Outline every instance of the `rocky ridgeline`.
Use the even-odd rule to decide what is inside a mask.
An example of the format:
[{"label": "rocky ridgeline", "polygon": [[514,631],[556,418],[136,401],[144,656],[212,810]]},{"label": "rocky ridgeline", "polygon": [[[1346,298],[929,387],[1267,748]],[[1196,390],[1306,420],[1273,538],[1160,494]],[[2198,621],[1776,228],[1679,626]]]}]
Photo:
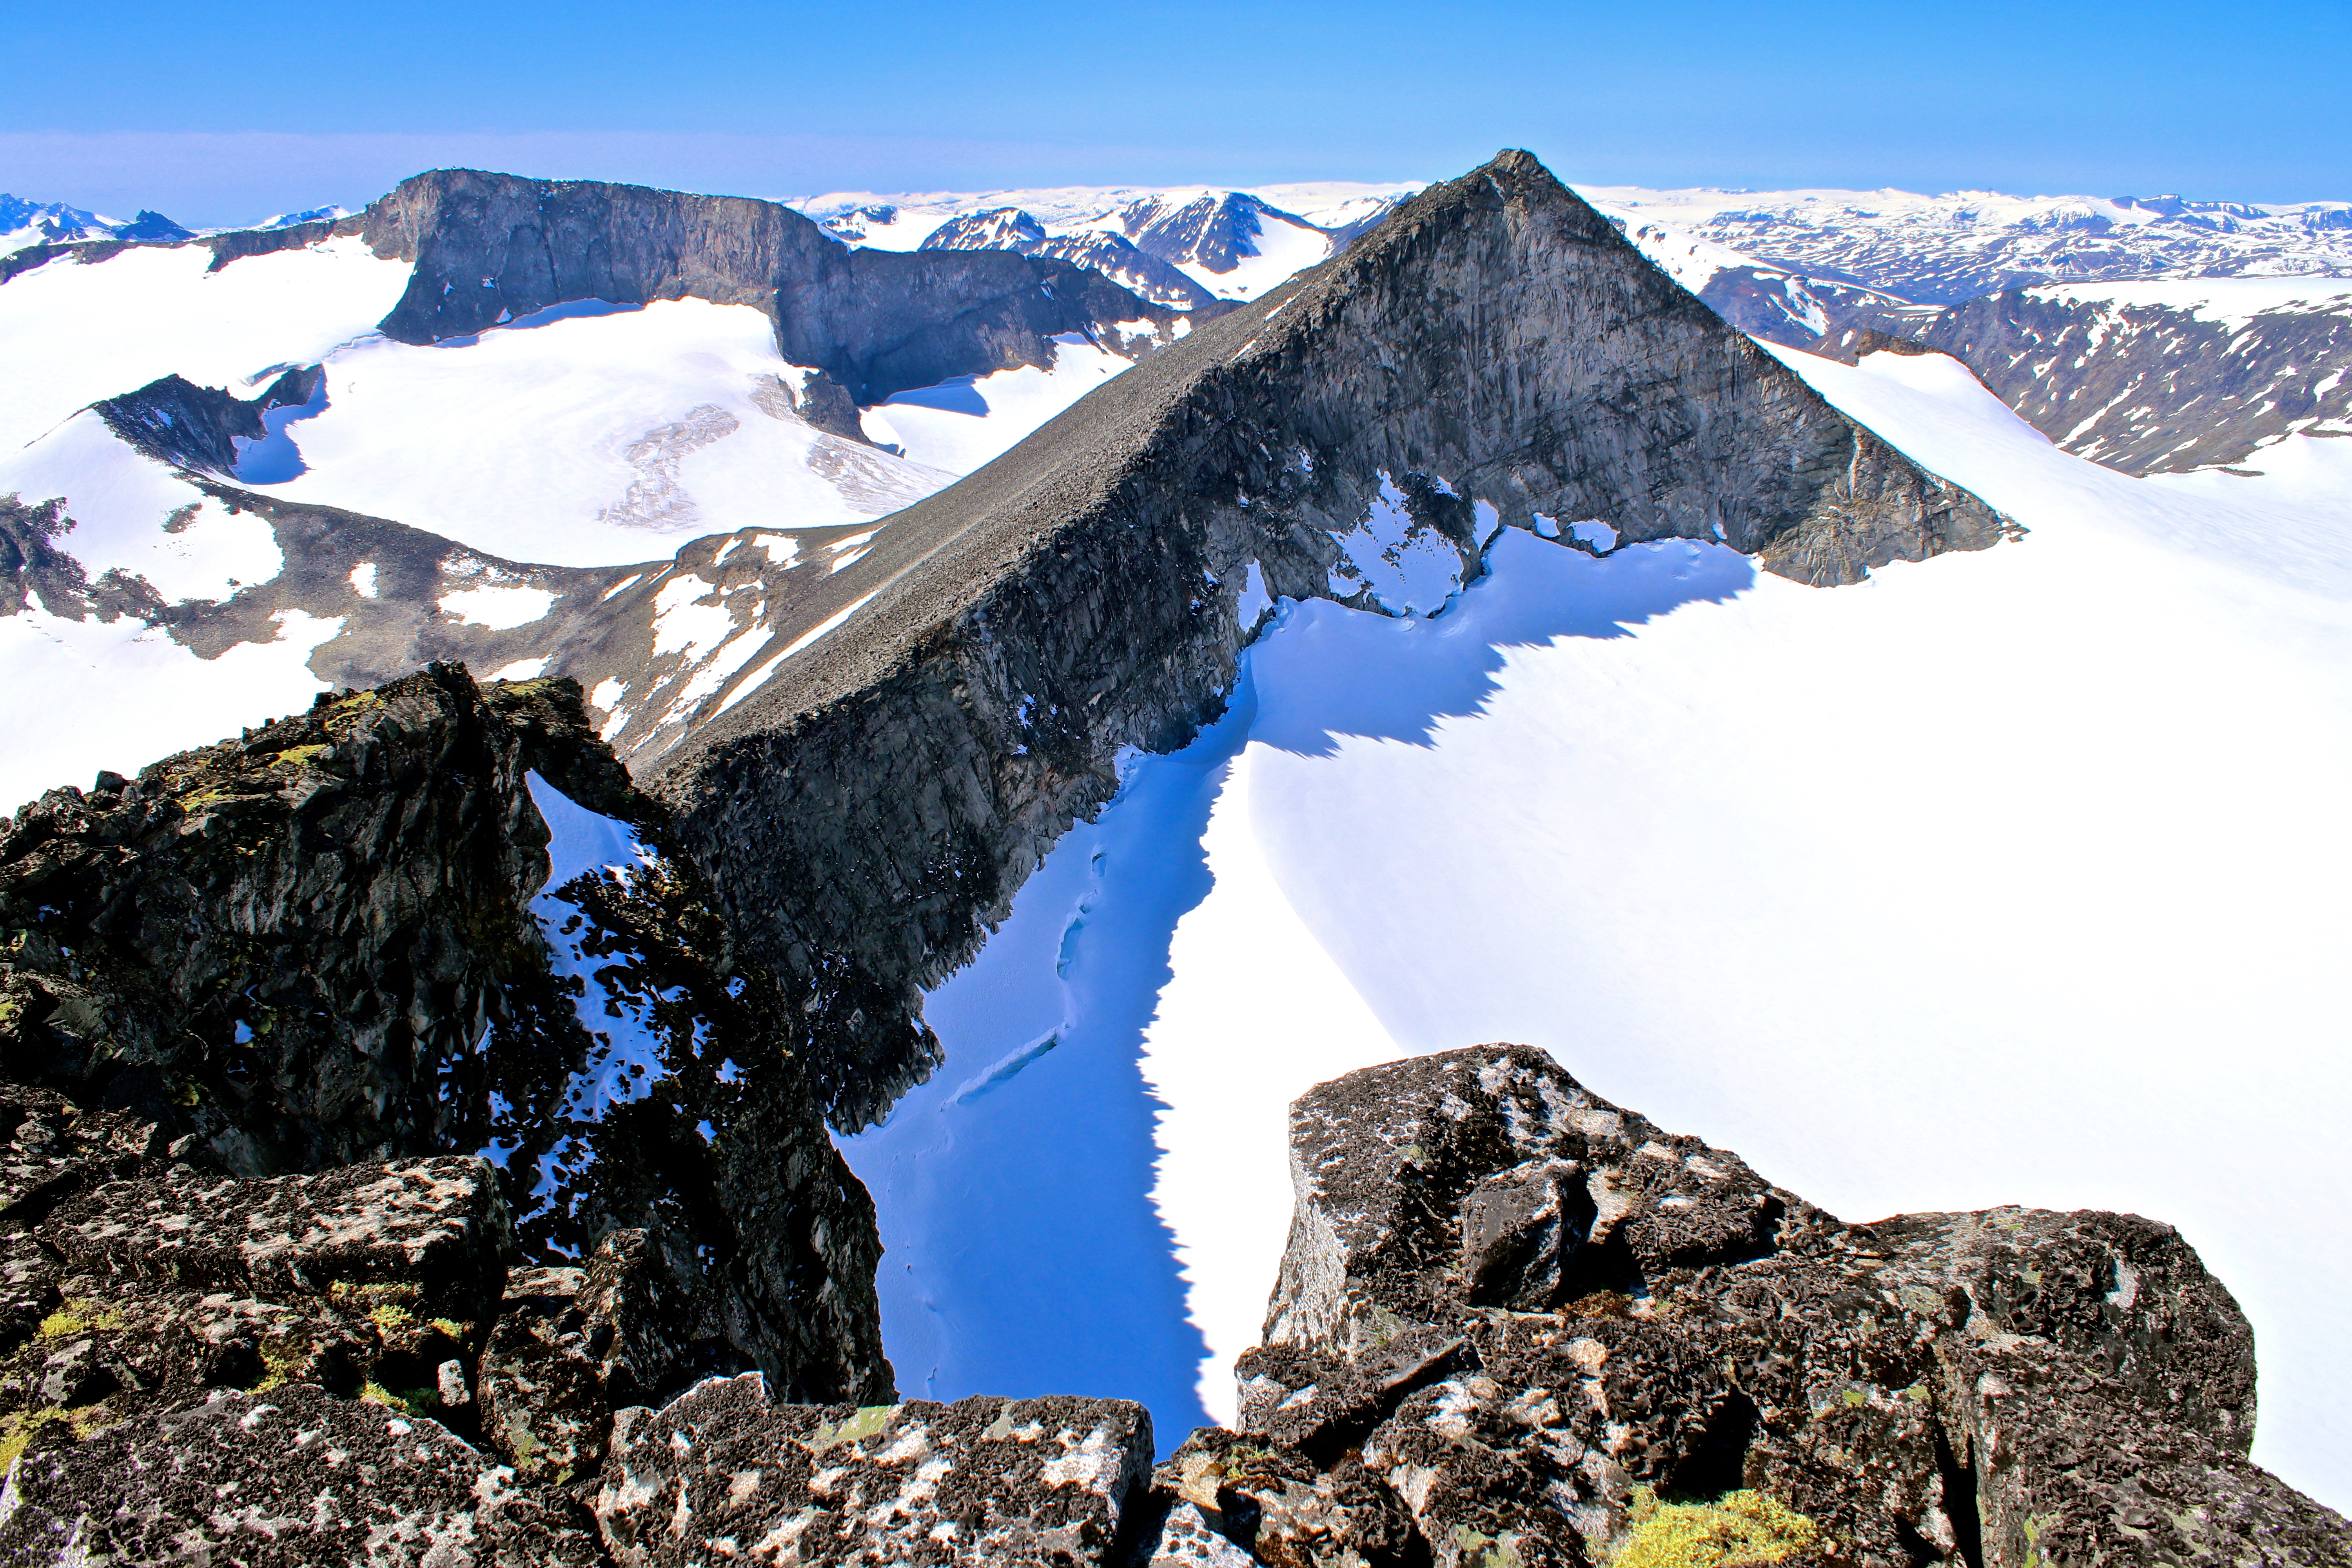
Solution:
[{"label": "rocky ridgeline", "polygon": [[[66,1173],[42,1177],[43,1210],[112,1171],[94,1151],[130,1140],[121,1159],[170,1157],[223,1178],[290,1175],[407,1157],[486,1153],[527,1262],[566,1266],[615,1228],[644,1231],[649,1267],[666,1272],[665,1322],[678,1349],[646,1394],[669,1393],[699,1373],[758,1367],[795,1397],[866,1399],[890,1392],[871,1299],[877,1242],[869,1199],[830,1145],[799,1061],[803,1026],[761,973],[740,965],[690,866],[664,853],[659,808],[634,791],[566,680],[477,686],[461,668],[435,666],[373,691],[323,695],[310,711],[82,790],[52,790],[0,831],[0,1076],[97,1119]],[[551,866],[540,786],[640,846],[620,872],[592,867],[541,896]],[[551,936],[579,956],[558,973]]]},{"label": "rocky ridgeline", "polygon": [[[413,263],[409,289],[383,329],[405,342],[444,340],[579,300],[719,300],[769,310],[785,359],[826,372],[780,415],[855,429],[846,398],[1053,357],[1055,335],[1155,323],[1157,348],[984,470],[872,526],[697,540],[668,562],[581,570],[493,560],[400,523],[254,495],[216,477],[253,410],[170,377],[109,401],[104,416],[213,501],[268,521],[286,566],[224,601],[166,605],[138,578],[86,579],[70,556],[69,511],[43,500],[0,506],[0,611],[19,601],[151,621],[201,656],[277,637],[297,610],[341,628],[309,661],[323,678],[362,688],[436,658],[498,669],[528,663],[611,694],[613,732],[746,962],[772,979],[819,1107],[844,1131],[868,1124],[938,1064],[919,994],[967,962],[1057,837],[1111,796],[1121,751],[1180,746],[1222,710],[1263,593],[1396,610],[1370,584],[1411,556],[1473,582],[1499,531],[1604,520],[1630,548],[1665,538],[1719,541],[1808,584],[1852,583],[1880,563],[1988,546],[2016,532],[1979,500],[1886,447],[1680,288],[1525,153],[1415,195],[1328,263],[1174,340],[1176,316],[1068,263],[1000,250],[850,251],[789,208],[634,187],[446,171],[416,177],[333,230]],[[1227,267],[1260,219],[1237,200],[1137,216],[1134,242]],[[482,626],[443,606],[453,593],[490,584],[546,593],[546,612],[522,626]],[[778,651],[729,669],[656,626],[665,605],[727,616],[730,646]],[[829,435],[825,462],[878,457]],[[292,228],[253,238],[257,247],[303,243]]]}]

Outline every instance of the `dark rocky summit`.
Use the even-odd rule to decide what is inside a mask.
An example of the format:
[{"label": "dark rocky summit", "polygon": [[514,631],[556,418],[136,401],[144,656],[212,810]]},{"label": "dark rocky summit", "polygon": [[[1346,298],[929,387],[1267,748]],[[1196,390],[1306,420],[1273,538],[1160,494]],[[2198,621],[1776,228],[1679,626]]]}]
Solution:
[{"label": "dark rocky summit", "polygon": [[664,753],[637,761],[748,953],[771,968],[814,1023],[810,1067],[835,1126],[863,1126],[929,1070],[938,1052],[917,1016],[917,994],[965,962],[1056,836],[1111,796],[1119,748],[1172,749],[1219,711],[1246,637],[1238,605],[1255,569],[1268,593],[1374,604],[1345,564],[1384,481],[1411,495],[1412,533],[1459,552],[1469,578],[1497,527],[1602,517],[1632,542],[1672,537],[1718,539],[1810,584],[1850,583],[1883,563],[1990,545],[2013,531],[1973,496],[1925,472],[1841,414],[1652,266],[1613,227],[1524,153],[1507,153],[1485,169],[1413,197],[1343,255],[1140,361],[981,472],[892,518],[864,558],[821,590],[863,611]]},{"label": "dark rocky summit", "polygon": [[[665,1277],[661,1354],[635,1359],[631,1398],[671,1392],[701,1373],[757,1366],[795,1397],[866,1399],[890,1391],[870,1293],[877,1247],[869,1199],[830,1146],[798,1058],[805,1026],[761,972],[740,965],[691,868],[666,853],[659,808],[636,792],[590,727],[575,684],[554,680],[478,688],[461,668],[436,666],[375,691],[322,696],[311,711],[82,791],[57,790],[17,814],[0,838],[0,1073],[48,1108],[19,1128],[45,1153],[22,1179],[42,1217],[91,1182],[135,1175],[163,1153],[220,1175],[256,1178],[453,1152],[488,1154],[526,1258],[549,1266],[580,1260],[615,1228],[646,1233],[627,1268]],[[641,857],[626,872],[591,868],[550,891],[543,789],[635,838]],[[124,1243],[203,1289],[263,1289],[195,1253]],[[52,1237],[63,1267],[99,1268],[95,1240]]]},{"label": "dark rocky summit", "polygon": [[268,434],[263,413],[280,406],[299,406],[310,401],[324,377],[320,366],[286,370],[253,399],[237,398],[222,389],[194,385],[175,374],[91,406],[117,436],[147,457],[168,467],[226,476],[238,465],[237,440],[257,441]]},{"label": "dark rocky summit", "polygon": [[2010,290],[1941,308],[1854,311],[1812,349],[1849,361],[1872,347],[1846,341],[1854,332],[1906,339],[1959,360],[2019,415],[2064,448],[2130,474],[2174,473],[2242,462],[2289,434],[2352,435],[2352,283],[2315,278],[2306,300],[2239,319],[2182,308],[2069,297],[2064,289]]}]

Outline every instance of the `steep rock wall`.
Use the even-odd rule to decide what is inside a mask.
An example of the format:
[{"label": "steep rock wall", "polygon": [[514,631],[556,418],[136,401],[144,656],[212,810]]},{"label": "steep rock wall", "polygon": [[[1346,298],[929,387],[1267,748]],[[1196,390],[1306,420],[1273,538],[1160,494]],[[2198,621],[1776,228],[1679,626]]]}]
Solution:
[{"label": "steep rock wall", "polygon": [[1177,747],[1220,710],[1246,635],[1237,606],[1253,563],[1273,593],[1370,601],[1331,573],[1385,481],[1409,493],[1414,532],[1450,541],[1472,568],[1493,525],[1602,517],[1628,540],[1719,539],[1801,582],[1850,583],[1881,563],[1990,545],[2011,530],[1976,498],[1920,469],[1827,404],[1660,272],[1527,153],[1507,153],[1484,170],[1421,194],[1346,254],[1141,362],[981,472],[895,517],[859,567],[877,587],[867,608],[668,755],[649,786],[677,810],[677,830],[751,952],[776,968],[818,1025],[811,1067],[835,1126],[863,1125],[930,1069],[938,1047],[918,1018],[918,991],[965,962],[1058,833],[1111,796],[1118,749]]}]

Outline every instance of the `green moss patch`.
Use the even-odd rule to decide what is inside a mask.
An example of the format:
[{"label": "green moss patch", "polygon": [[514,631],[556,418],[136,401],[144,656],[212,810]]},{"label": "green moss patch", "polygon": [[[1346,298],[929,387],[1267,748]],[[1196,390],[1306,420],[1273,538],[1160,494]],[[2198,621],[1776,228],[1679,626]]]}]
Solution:
[{"label": "green moss patch", "polygon": [[1812,1521],[1757,1490],[1734,1490],[1713,1501],[1677,1503],[1662,1502],[1652,1489],[1635,1488],[1629,1536],[1609,1561],[1609,1568],[1736,1568],[1780,1563],[1817,1544],[1821,1531]]}]

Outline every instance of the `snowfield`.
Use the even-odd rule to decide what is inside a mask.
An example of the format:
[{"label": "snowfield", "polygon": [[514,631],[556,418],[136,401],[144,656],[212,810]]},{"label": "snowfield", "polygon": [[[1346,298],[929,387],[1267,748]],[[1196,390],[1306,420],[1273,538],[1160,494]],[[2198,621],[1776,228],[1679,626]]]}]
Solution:
[{"label": "snowfield", "polygon": [[961,477],[994,459],[1132,362],[1071,332],[1055,338],[1055,362],[1051,368],[1022,367],[899,393],[865,411],[861,423],[868,438],[877,443],[899,447],[914,464]]},{"label": "snowfield", "polygon": [[2296,438],[2264,457],[2265,477],[2135,480],[2059,452],[1943,356],[1873,355],[1857,367],[1782,355],[1841,407],[2031,528],[2023,542],[1884,570],[1864,586],[1818,591],[1763,574],[1728,549],[1670,541],[1593,559],[1513,531],[1490,552],[1491,573],[1433,620],[1289,604],[1250,654],[1232,713],[1180,756],[1130,760],[1121,798],[1056,847],[980,960],[930,999],[949,1064],[880,1129],[844,1142],[881,1213],[885,1329],[908,1391],[937,1397],[1073,1388],[1147,1398],[1170,1447],[1202,1412],[1231,1418],[1230,1360],[1255,1339],[1287,1224],[1284,1106],[1309,1084],[1377,1060],[1496,1038],[1540,1044],[1597,1091],[1740,1152],[1771,1179],[1851,1218],[2012,1203],[2137,1211],[2178,1224],[2252,1317],[2263,1369],[2258,1459],[2337,1507],[2352,1500],[2352,1375],[2338,1338],[2352,1196],[2334,1154],[2352,1099],[2344,1049],[2352,831],[2338,801],[2352,747],[2352,443]]},{"label": "snowfield", "polygon": [[56,260],[0,285],[0,361],[16,372],[0,379],[0,450],[13,450],[42,435],[91,402],[129,392],[174,372],[197,384],[232,388],[247,397],[288,366],[319,363],[340,346],[369,334],[403,295],[412,270],[407,263],[373,258],[362,239],[352,237],[240,260],[212,273],[210,249],[197,245],[129,249],[102,263]]},{"label": "snowfield", "polygon": [[564,306],[472,338],[418,347],[373,336],[328,359],[323,409],[271,418],[299,451],[297,474],[242,476],[262,492],[394,519],[509,559],[575,566],[625,563],[666,555],[690,538],[749,527],[803,527],[856,521],[904,508],[955,477],[814,429],[793,412],[807,373],[780,357],[770,320],[754,307],[685,300],[630,307]]}]

